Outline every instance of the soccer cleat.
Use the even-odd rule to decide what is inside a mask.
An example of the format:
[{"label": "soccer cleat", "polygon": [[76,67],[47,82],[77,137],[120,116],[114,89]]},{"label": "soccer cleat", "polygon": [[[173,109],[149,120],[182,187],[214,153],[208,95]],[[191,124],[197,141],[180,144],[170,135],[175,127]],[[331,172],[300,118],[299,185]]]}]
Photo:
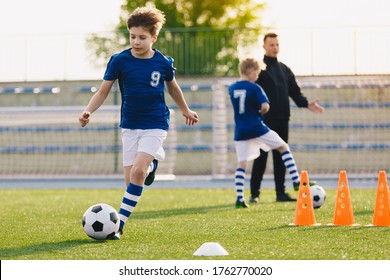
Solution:
[{"label": "soccer cleat", "polygon": [[254,203],[255,204],[259,203],[259,197],[252,197],[252,195],[249,201],[250,203]]},{"label": "soccer cleat", "polygon": [[290,195],[286,193],[281,193],[283,194],[277,194],[276,201],[279,202],[292,202],[297,201],[297,199],[290,197]]},{"label": "soccer cleat", "polygon": [[152,184],[154,182],[156,170],[157,170],[158,162],[156,159],[153,159],[154,166],[154,170],[148,174],[148,175],[145,180],[144,184],[148,186]]},{"label": "soccer cleat", "polygon": [[109,239],[114,240],[120,240],[121,236],[123,233],[123,229],[119,228],[121,229],[117,230],[119,231],[114,234],[116,235],[114,235]]},{"label": "soccer cleat", "polygon": [[[295,191],[298,191],[299,190],[300,182],[293,182],[293,187]],[[310,181],[309,184],[311,186],[313,186],[317,184],[317,182],[315,181]]]},{"label": "soccer cleat", "polygon": [[249,207],[248,203],[247,205],[245,201],[238,201],[237,199],[235,207],[238,209],[241,208],[249,208]]}]

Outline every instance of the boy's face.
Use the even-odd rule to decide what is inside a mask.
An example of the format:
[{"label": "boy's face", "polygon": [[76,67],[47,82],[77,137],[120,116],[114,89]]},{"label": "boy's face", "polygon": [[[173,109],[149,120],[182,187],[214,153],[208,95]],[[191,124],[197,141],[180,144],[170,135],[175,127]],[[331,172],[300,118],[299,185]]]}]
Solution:
[{"label": "boy's face", "polygon": [[265,55],[269,56],[270,57],[277,57],[279,50],[279,43],[278,38],[276,38],[268,37],[265,41],[263,47],[265,51]]},{"label": "boy's face", "polygon": [[137,57],[141,58],[145,58],[150,56],[150,51],[154,42],[156,41],[157,37],[157,35],[151,35],[151,34],[148,29],[145,28],[140,26],[141,27],[133,27],[129,29],[130,37],[130,45],[132,49],[132,54]]}]

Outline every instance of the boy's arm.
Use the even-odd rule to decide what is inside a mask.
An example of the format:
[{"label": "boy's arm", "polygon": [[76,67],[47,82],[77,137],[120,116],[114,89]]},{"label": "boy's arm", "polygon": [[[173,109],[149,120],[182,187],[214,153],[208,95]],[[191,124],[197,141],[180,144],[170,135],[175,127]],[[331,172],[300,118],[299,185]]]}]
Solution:
[{"label": "boy's arm", "polygon": [[181,89],[178,85],[175,79],[171,80],[173,81],[166,81],[167,90],[170,95],[176,104],[179,108],[183,115],[186,119],[186,124],[188,125],[192,125],[196,124],[199,120],[197,113],[189,109],[189,108],[184,98],[184,97],[183,93]]},{"label": "boy's arm", "polygon": [[258,111],[261,115],[265,115],[269,110],[270,106],[268,102],[263,102],[265,103],[262,103],[259,111]]},{"label": "boy's arm", "polygon": [[269,111],[270,107],[268,98],[265,92],[261,86],[257,84],[255,84],[259,87],[260,91],[257,92],[257,97],[258,101],[261,105],[260,104],[260,108],[258,111],[259,114],[263,116],[264,115]]},{"label": "boy's arm", "polygon": [[98,109],[104,102],[107,97],[114,82],[114,79],[113,81],[103,80],[103,81],[98,91],[93,95],[84,111],[79,118],[80,125],[83,127],[87,125],[89,121],[89,119],[92,113]]}]

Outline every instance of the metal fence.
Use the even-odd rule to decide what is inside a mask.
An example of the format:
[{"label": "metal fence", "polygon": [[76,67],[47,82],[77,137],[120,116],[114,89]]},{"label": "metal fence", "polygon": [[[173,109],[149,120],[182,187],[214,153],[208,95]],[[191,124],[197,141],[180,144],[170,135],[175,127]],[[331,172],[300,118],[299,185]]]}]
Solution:
[{"label": "metal fence", "polygon": [[[15,87],[0,87],[0,102],[9,106],[0,108],[0,176],[22,176],[26,175],[41,176],[64,175],[122,175],[120,158],[121,148],[118,125],[120,111],[117,106],[109,106],[114,103],[113,93],[102,108],[95,113],[90,124],[84,128],[79,127],[77,120],[78,116],[99,84],[74,85],[71,81],[61,86],[28,85]],[[388,170],[390,142],[389,138],[390,76],[307,77],[298,77],[298,82],[306,96],[310,99],[319,98],[326,111],[322,114],[313,114],[304,109],[299,109],[292,105],[292,117],[289,143],[300,170],[307,170],[312,174],[337,174],[341,170],[346,170],[352,174],[376,174],[380,170]],[[236,163],[233,139],[234,123],[232,110],[225,86],[230,83],[231,79],[205,84],[202,78],[195,83],[182,85],[189,106],[198,112],[201,122],[195,126],[187,126],[183,117],[179,112],[171,118],[174,123],[165,145],[168,158],[159,165],[160,174],[228,176],[234,174]],[[167,98],[168,106],[173,110],[178,110],[171,99]],[[272,174],[272,164],[267,164],[267,174]],[[22,101],[25,107],[18,107]]]},{"label": "metal fence", "polygon": [[[296,75],[345,75],[386,74],[390,73],[390,26],[375,26],[366,28],[339,27],[310,29],[296,28],[275,30],[279,35],[281,50],[279,58],[291,67]],[[0,82],[21,81],[86,80],[98,80],[102,77],[106,62],[102,62],[100,66],[96,66],[91,55],[93,50],[87,47],[86,40],[88,34],[57,34],[29,35],[0,35]],[[171,29],[163,31],[156,46],[165,53],[174,57],[178,75],[227,75],[231,69],[235,70],[234,57],[251,56],[259,58],[263,56],[261,36],[256,44],[238,46],[237,50],[231,48],[233,40],[240,40],[236,30],[190,29]]]}]

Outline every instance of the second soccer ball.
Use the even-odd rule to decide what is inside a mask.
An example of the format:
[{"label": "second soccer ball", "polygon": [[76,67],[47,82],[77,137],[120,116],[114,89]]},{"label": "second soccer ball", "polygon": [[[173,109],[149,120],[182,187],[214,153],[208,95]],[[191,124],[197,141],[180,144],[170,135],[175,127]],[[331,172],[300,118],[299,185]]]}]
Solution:
[{"label": "second soccer ball", "polygon": [[326,193],[323,187],[322,187],[318,185],[315,185],[310,187],[310,192],[312,197],[313,207],[314,209],[318,209],[319,208],[324,204],[326,197]]}]

